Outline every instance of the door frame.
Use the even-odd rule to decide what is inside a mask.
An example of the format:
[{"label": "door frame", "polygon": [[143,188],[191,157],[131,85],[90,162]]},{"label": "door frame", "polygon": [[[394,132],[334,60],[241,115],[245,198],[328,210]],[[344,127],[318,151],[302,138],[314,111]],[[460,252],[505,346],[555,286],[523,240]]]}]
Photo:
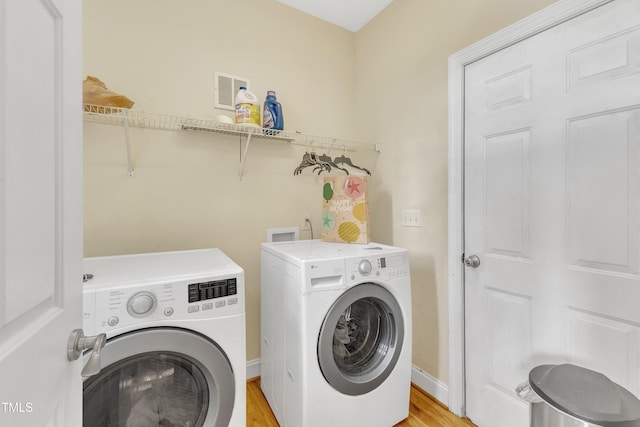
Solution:
[{"label": "door frame", "polygon": [[448,404],[450,411],[461,417],[466,415],[465,388],[465,325],[464,268],[460,258],[464,252],[464,93],[465,67],[476,61],[582,14],[616,0],[559,0],[559,1],[512,25],[451,55],[448,62],[448,183],[448,297],[449,319],[449,381]]}]

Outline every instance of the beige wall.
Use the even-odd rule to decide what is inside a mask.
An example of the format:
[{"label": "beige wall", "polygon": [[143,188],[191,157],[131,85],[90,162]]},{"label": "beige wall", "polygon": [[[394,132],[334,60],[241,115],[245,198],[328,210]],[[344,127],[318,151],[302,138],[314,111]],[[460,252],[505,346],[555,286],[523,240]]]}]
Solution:
[{"label": "beige wall", "polygon": [[[411,253],[414,307],[414,364],[446,383],[448,366],[447,314],[447,59],[450,54],[550,4],[551,0],[451,0],[447,1],[397,0],[356,35],[270,0],[192,0],[183,3],[170,0],[84,0],[84,73],[102,78],[110,88],[131,97],[139,110],[203,118],[229,112],[213,109],[213,70],[251,77],[252,91],[262,100],[267,90],[276,90],[284,109],[285,128],[306,133],[383,142],[382,154],[354,153],[353,159],[373,170],[370,203],[374,240],[406,247]],[[279,144],[255,143],[250,149],[243,179],[238,180],[239,138],[196,133],[131,129],[136,176],[128,179],[122,128],[85,123],[85,256],[94,256],[209,247],[219,247],[246,270],[247,359],[259,358],[259,243],[265,240],[266,228],[298,226],[302,215],[311,213],[316,236],[320,227],[320,178],[307,173],[295,178],[292,173],[306,149]],[[401,209],[422,209],[422,228],[402,228],[399,223]]]},{"label": "beige wall", "polygon": [[[263,101],[267,90],[275,90],[284,110],[286,130],[353,139],[354,119],[354,34],[272,1],[256,0],[231,1],[221,0],[115,0],[103,1],[89,0],[84,2],[84,74],[98,76],[111,88],[135,100],[134,110],[204,118],[233,112],[213,109],[214,70],[250,77],[252,91]],[[321,198],[321,179],[308,173],[293,177],[293,171],[300,162],[305,148],[256,141],[251,145],[243,179],[239,180],[239,138],[205,133],[130,129],[136,178],[128,178],[123,128],[85,122],[84,140],[85,178],[85,256],[94,256],[211,247],[219,247],[245,269],[247,325],[247,355],[250,360],[259,357],[259,244],[266,240],[266,229],[274,227],[300,226],[302,214],[311,214],[316,234],[320,228]],[[302,232],[302,238],[310,238],[309,232]]]},{"label": "beige wall", "polygon": [[[480,1],[458,0],[448,1],[396,0],[356,35],[357,118],[360,134],[364,137],[379,137],[384,143],[384,150],[378,161],[378,172],[371,187],[377,192],[372,198],[371,209],[376,215],[373,232],[378,238],[409,249],[411,262],[414,336],[413,363],[444,383],[448,381],[447,209],[448,87],[448,57],[469,45],[551,4],[552,0],[488,0]],[[399,220],[402,209],[421,209],[423,224],[422,228],[402,228]]]}]

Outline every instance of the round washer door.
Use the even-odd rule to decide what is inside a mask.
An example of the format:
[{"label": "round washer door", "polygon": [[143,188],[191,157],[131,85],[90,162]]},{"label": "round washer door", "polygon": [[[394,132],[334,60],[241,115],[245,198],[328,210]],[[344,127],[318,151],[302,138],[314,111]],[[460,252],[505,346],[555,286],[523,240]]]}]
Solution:
[{"label": "round washer door", "polygon": [[328,312],[321,327],[318,340],[318,357],[320,368],[325,378],[333,388],[347,395],[361,395],[373,390],[383,383],[393,370],[400,355],[404,336],[404,327],[401,307],[393,295],[382,286],[372,283],[365,283],[350,288],[336,300]]},{"label": "round washer door", "polygon": [[176,328],[152,328],[135,331],[110,339],[102,350],[101,359],[103,367],[99,374],[87,379],[83,386],[83,426],[88,427],[135,427],[152,426],[227,427],[230,421],[234,403],[236,385],[230,363],[222,349],[205,337],[194,332]]}]

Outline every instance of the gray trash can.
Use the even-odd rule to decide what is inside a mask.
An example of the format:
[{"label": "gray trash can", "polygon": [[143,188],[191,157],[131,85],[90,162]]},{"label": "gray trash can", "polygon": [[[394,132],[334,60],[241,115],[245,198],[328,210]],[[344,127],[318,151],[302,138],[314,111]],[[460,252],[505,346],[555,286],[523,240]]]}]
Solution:
[{"label": "gray trash can", "polygon": [[543,365],[533,368],[529,374],[529,381],[522,384],[516,390],[521,398],[531,403],[531,427],[640,427],[640,400],[627,390],[600,373],[570,364]]}]

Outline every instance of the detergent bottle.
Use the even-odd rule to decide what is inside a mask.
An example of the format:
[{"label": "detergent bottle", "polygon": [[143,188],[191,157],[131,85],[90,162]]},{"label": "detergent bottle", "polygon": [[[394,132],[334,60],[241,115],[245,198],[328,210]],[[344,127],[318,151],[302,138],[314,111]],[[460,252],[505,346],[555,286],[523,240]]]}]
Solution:
[{"label": "detergent bottle", "polygon": [[279,130],[283,130],[283,124],[284,124],[281,104],[277,100],[275,91],[267,91],[266,99],[264,104],[263,115],[263,129]]},{"label": "detergent bottle", "polygon": [[260,105],[256,96],[244,87],[241,86],[235,98],[235,124],[240,125],[256,127],[260,127]]}]

